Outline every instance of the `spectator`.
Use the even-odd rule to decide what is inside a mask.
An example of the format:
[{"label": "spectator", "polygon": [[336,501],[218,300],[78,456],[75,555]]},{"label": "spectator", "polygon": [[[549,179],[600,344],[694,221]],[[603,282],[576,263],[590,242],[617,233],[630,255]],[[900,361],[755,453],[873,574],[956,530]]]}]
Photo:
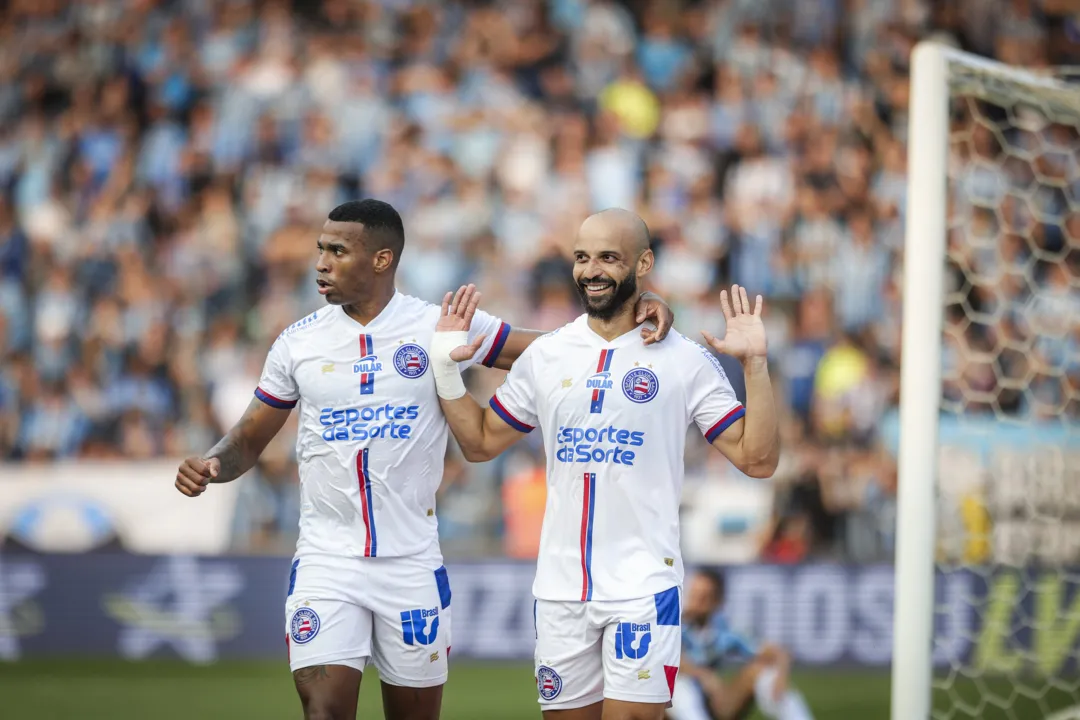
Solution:
[{"label": "spectator", "polygon": [[[722,331],[717,289],[736,282],[765,297],[788,455],[775,488],[749,487],[726,466],[709,464],[700,439],[687,448],[688,477],[741,489],[752,517],[778,507],[765,557],[785,562],[840,548],[867,558],[889,552],[895,468],[878,449],[883,419],[897,403],[903,218],[907,202],[908,54],[922,32],[940,31],[957,45],[1023,64],[1076,60],[1067,22],[1055,39],[1032,0],[981,0],[937,7],[924,17],[919,3],[750,0],[621,3],[610,0],[521,0],[517,3],[299,2],[128,3],[106,0],[94,3],[7,3],[0,11],[0,25],[15,29],[0,55],[0,458],[41,461],[70,457],[129,458],[202,452],[249,395],[263,355],[281,329],[322,304],[312,283],[315,235],[326,212],[347,197],[378,196],[402,210],[409,236],[400,289],[432,300],[466,278],[482,285],[486,302],[516,321],[548,330],[578,314],[564,250],[582,216],[609,206],[632,208],[650,221],[658,263],[650,281],[677,308],[680,329]],[[953,117],[950,290],[957,299],[947,320],[945,395],[950,407],[972,413],[1076,418],[1080,332],[1075,254],[1077,175],[1067,152],[1080,138],[1066,125],[1002,133],[1001,111],[969,99]],[[450,464],[444,531],[464,538],[459,547],[503,549],[502,523],[531,527],[498,511],[500,489],[534,507],[538,466]],[[235,521],[238,548],[284,548],[295,529],[298,497],[291,440],[253,473],[250,505]],[[704,492],[693,535],[706,545],[735,526],[720,516],[724,500]],[[1032,377],[1030,391],[995,391],[1001,377]],[[469,380],[477,392],[490,392],[499,377]],[[756,526],[736,550],[758,545]]]}]

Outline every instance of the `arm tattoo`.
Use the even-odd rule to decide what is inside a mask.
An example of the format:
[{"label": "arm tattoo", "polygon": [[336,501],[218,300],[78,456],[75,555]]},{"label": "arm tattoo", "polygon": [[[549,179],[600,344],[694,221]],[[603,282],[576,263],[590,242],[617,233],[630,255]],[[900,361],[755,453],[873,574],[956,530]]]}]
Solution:
[{"label": "arm tattoo", "polygon": [[213,480],[217,483],[230,482],[238,478],[254,464],[256,458],[250,457],[245,437],[253,428],[255,419],[250,413],[246,413],[232,430],[231,430],[206,454],[206,458],[215,457],[220,461],[221,468],[218,477]]},{"label": "arm tattoo", "polygon": [[310,684],[317,681],[330,678],[328,666],[324,665],[318,665],[297,670],[294,674],[294,680],[297,687]]},{"label": "arm tattoo", "polygon": [[215,457],[219,459],[221,466],[219,474],[213,481],[217,483],[229,482],[238,478],[245,470],[244,454],[237,438],[226,436],[208,453],[207,457]]}]

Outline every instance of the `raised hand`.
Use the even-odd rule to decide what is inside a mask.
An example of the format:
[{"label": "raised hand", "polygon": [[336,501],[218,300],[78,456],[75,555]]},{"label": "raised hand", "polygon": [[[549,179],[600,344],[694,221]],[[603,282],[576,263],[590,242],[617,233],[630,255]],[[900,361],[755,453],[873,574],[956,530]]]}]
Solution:
[{"label": "raised hand", "polygon": [[[473,284],[460,287],[456,293],[446,293],[442,302],[440,317],[436,327],[436,332],[468,332],[471,327],[471,323],[482,295]],[[467,361],[477,353],[482,345],[486,336],[481,334],[470,343],[461,345],[455,348],[450,354],[451,359],[457,362]]]},{"label": "raised hand", "polygon": [[197,497],[205,491],[207,486],[220,472],[220,460],[216,457],[206,459],[198,457],[191,457],[184,460],[178,471],[174,485],[178,491],[189,497]]},{"label": "raised hand", "polygon": [[765,359],[767,355],[767,342],[765,328],[761,318],[763,300],[761,295],[756,296],[755,306],[751,307],[745,288],[733,284],[731,292],[731,303],[729,304],[727,291],[721,291],[721,307],[726,320],[726,331],[722,340],[705,331],[701,331],[709,345],[718,352],[732,356],[744,362],[756,359]]}]

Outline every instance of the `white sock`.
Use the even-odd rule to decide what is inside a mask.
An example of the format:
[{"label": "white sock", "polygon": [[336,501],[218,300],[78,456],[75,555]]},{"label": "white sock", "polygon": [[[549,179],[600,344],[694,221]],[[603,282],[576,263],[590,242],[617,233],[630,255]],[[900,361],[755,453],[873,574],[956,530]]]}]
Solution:
[{"label": "white sock", "polygon": [[814,720],[800,692],[789,688],[777,701],[774,689],[778,676],[778,671],[771,667],[760,673],[755,683],[755,698],[759,710],[768,717],[774,720]]},{"label": "white sock", "polygon": [[710,720],[711,715],[708,709],[706,699],[704,694],[696,682],[680,674],[676,680],[673,693],[672,705],[667,712],[668,720]]}]

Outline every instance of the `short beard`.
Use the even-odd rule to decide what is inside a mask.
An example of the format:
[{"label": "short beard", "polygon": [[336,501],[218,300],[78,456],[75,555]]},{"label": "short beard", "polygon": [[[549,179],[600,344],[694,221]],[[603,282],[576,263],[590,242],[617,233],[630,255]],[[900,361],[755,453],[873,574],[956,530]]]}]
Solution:
[{"label": "short beard", "polygon": [[597,299],[591,298],[587,293],[585,286],[589,282],[584,279],[576,284],[576,288],[588,317],[607,322],[617,315],[626,303],[636,296],[637,292],[636,275],[630,274],[621,282],[617,282],[611,295]]}]

